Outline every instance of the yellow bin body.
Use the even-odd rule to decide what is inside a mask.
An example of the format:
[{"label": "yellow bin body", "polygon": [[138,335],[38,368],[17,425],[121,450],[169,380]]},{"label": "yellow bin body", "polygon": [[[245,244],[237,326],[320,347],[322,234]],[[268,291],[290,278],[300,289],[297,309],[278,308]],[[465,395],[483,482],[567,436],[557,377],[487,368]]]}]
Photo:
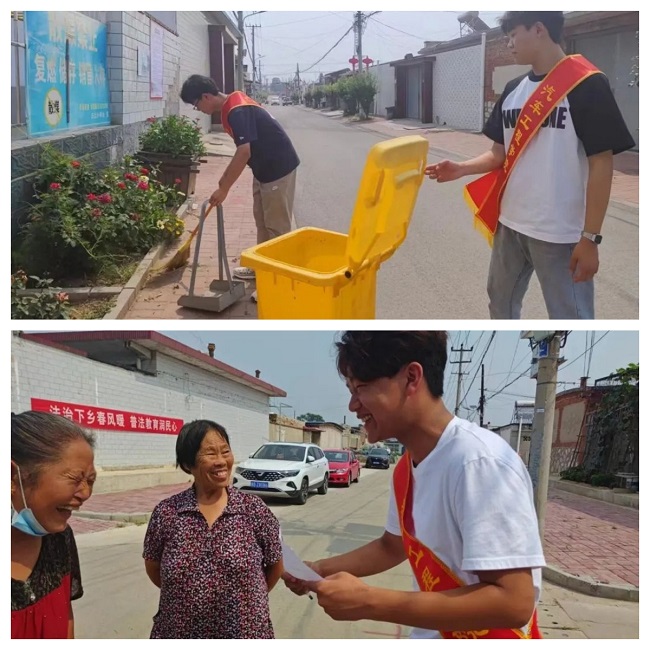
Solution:
[{"label": "yellow bin body", "polygon": [[246,250],[241,254],[241,263],[255,270],[259,319],[371,319],[375,317],[376,275],[381,263],[392,255],[405,238],[424,173],[429,142],[421,136],[408,136],[379,143],[370,150],[360,185],[348,235],[316,228],[302,228]]}]

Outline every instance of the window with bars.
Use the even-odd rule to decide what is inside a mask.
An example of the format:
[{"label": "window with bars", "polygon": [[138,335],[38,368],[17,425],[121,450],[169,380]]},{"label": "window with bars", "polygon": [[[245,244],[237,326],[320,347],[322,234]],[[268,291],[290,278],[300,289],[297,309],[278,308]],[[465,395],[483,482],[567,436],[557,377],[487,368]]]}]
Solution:
[{"label": "window with bars", "polygon": [[25,71],[26,63],[26,54],[24,20],[24,12],[11,11],[11,53],[11,121],[12,127],[26,125],[26,75]]}]

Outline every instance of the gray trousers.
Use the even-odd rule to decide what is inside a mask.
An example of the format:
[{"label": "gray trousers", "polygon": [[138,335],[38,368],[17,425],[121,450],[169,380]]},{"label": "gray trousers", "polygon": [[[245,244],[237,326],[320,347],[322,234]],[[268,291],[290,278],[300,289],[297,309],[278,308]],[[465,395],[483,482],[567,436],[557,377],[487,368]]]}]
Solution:
[{"label": "gray trousers", "polygon": [[534,270],[540,283],[548,314],[550,319],[594,319],[594,281],[574,283],[569,266],[571,256],[576,244],[556,244],[535,239],[517,232],[499,223],[494,240],[488,278],[489,311],[491,319],[520,319],[522,302],[528,288],[530,279]]}]

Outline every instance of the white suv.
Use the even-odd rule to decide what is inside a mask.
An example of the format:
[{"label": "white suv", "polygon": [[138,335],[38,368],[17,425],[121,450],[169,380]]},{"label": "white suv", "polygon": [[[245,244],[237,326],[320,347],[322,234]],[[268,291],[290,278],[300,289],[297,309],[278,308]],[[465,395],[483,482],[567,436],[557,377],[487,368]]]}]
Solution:
[{"label": "white suv", "polygon": [[290,498],[300,505],[306,503],[309,491],[317,489],[319,494],[326,495],[328,487],[329,464],[322,450],[317,445],[279,442],[272,442],[263,445],[245,461],[235,466],[233,474],[233,485],[238,489],[261,496]]}]

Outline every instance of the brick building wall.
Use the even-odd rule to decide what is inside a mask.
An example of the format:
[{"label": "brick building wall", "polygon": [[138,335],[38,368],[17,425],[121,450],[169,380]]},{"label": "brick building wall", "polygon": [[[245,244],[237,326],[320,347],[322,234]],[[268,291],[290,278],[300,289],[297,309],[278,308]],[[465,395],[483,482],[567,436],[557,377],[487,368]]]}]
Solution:
[{"label": "brick building wall", "polygon": [[[31,398],[47,399],[182,419],[186,422],[196,419],[213,419],[227,429],[236,461],[244,460],[268,439],[268,397],[259,391],[158,353],[158,376],[150,376],[121,369],[88,359],[82,356],[13,336],[12,341],[12,373],[11,406],[13,413],[31,409]],[[96,430],[96,465],[103,468],[155,467],[175,464],[176,435],[146,434],[114,431]]]}]

